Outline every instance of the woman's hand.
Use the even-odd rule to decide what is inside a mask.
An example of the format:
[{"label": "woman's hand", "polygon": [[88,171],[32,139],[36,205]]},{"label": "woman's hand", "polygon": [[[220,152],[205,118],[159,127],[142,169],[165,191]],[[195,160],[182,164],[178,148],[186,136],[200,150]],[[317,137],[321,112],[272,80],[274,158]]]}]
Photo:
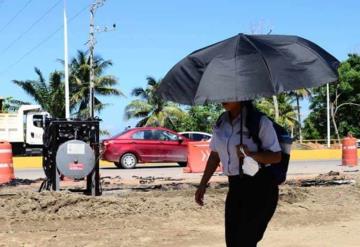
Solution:
[{"label": "woman's hand", "polygon": [[204,204],[204,193],[205,195],[207,185],[211,177],[216,170],[219,164],[220,160],[219,156],[217,152],[211,151],[211,152],[206,165],[205,170],[203,175],[199,186],[195,193],[195,202],[201,206],[205,205]]},{"label": "woman's hand", "polygon": [[200,185],[196,191],[195,194],[195,201],[198,205],[203,206],[204,204],[204,197],[206,190],[206,186]]}]

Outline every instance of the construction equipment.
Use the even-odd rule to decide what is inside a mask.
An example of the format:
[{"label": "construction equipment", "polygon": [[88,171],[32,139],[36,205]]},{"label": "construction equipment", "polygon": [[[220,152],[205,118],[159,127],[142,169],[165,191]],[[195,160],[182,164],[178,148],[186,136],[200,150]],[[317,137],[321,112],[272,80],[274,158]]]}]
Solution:
[{"label": "construction equipment", "polygon": [[86,178],[86,188],[84,192],[91,195],[101,195],[100,185],[99,164],[99,119],[78,120],[68,119],[45,119],[44,141],[43,154],[43,168],[47,178],[41,186],[40,191],[44,189],[58,191],[60,190],[60,179],[62,175],[73,179],[82,179]]}]

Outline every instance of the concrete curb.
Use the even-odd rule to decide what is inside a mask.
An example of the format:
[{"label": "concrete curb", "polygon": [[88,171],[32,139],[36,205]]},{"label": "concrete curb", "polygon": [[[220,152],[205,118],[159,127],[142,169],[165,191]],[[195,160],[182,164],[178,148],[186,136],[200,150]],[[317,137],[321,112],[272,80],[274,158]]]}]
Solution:
[{"label": "concrete curb", "polygon": [[[342,160],[342,149],[323,149],[321,150],[295,150],[291,151],[291,161],[296,161],[313,160],[311,161],[320,160]],[[15,169],[21,169],[42,168],[42,159],[41,155],[36,157],[13,157],[13,164]],[[113,167],[114,165],[112,162],[100,161],[100,167]],[[360,150],[358,150],[358,157],[360,157]]]},{"label": "concrete curb", "polygon": [[[13,165],[15,169],[33,169],[42,168],[42,158],[41,156],[37,156],[35,157],[14,157],[13,160]],[[104,161],[100,161],[100,165],[101,167],[105,167],[114,166],[114,164],[110,162]]]}]

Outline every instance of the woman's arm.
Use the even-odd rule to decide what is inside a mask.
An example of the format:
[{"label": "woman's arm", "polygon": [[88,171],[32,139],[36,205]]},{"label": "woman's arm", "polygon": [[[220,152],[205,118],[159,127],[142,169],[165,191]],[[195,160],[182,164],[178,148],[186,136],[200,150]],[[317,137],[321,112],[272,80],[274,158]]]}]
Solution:
[{"label": "woman's arm", "polygon": [[263,152],[251,152],[250,151],[249,156],[259,163],[264,164],[270,164],[279,163],[281,160],[281,152],[261,151]]},{"label": "woman's arm", "polygon": [[212,151],[208,159],[205,170],[200,183],[199,187],[206,187],[207,184],[210,179],[216,170],[219,165],[220,160],[219,156],[217,152]]},{"label": "woman's arm", "polygon": [[[247,147],[243,145],[243,149],[246,155],[252,158],[259,163],[264,164],[270,164],[279,163],[281,160],[281,152],[264,151],[256,152],[250,152],[248,148]],[[237,153],[239,158],[244,158],[244,154],[240,151],[241,145],[238,145],[237,148]]]},{"label": "woman's arm", "polygon": [[195,194],[195,201],[201,206],[205,205],[204,204],[203,200],[206,189],[207,184],[219,165],[220,161],[220,160],[219,156],[217,152],[212,151],[208,159],[205,170],[198,188]]}]

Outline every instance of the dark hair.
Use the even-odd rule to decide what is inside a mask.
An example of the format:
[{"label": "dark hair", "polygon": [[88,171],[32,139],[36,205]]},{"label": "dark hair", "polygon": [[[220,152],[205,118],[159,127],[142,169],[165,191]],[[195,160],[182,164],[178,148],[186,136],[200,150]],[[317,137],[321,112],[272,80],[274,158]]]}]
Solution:
[{"label": "dark hair", "polygon": [[[243,108],[245,105],[245,108],[247,112],[247,118],[245,124],[245,125],[249,130],[252,129],[253,121],[251,121],[252,118],[248,116],[254,116],[252,115],[256,114],[260,114],[261,113],[259,110],[258,111],[254,105],[252,100],[247,100],[249,101],[242,101],[240,102]],[[227,112],[226,111],[222,113],[218,118],[215,125],[217,127],[219,127],[222,121],[223,114]],[[254,135],[251,135],[251,131],[249,131],[249,137],[251,137]],[[256,138],[255,136],[254,138]]]},{"label": "dark hair", "polygon": [[245,125],[246,127],[249,131],[249,138],[252,138],[255,142],[259,141],[258,138],[258,133],[255,133],[254,128],[255,125],[259,123],[255,122],[256,121],[258,121],[264,113],[263,113],[256,108],[252,100],[248,100],[250,101],[245,101],[241,103],[245,106],[246,112],[246,120]]},{"label": "dark hair", "polygon": [[247,112],[251,112],[255,110],[257,110],[253,104],[253,101],[251,100],[247,101],[245,101],[241,102],[241,105],[246,107]]}]

